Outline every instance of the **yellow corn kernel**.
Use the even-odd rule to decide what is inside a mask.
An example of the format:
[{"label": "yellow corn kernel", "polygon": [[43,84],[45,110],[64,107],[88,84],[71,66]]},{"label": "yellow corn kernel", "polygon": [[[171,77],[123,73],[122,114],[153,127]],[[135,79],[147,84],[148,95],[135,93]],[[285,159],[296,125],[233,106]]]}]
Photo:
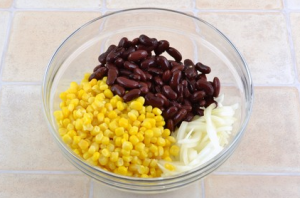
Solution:
[{"label": "yellow corn kernel", "polygon": [[103,91],[109,88],[108,85],[104,84],[102,85],[100,85],[99,88],[102,92]]},{"label": "yellow corn kernel", "polygon": [[110,141],[109,142],[109,137],[104,136],[102,139],[102,144],[107,145],[108,145]]},{"label": "yellow corn kernel", "polygon": [[97,118],[99,122],[103,122],[104,118],[105,117],[103,113],[99,113],[97,116]]},{"label": "yellow corn kernel", "polygon": [[155,107],[156,108],[153,108],[152,112],[156,115],[161,115],[162,113],[162,112],[159,108]]},{"label": "yellow corn kernel", "polygon": [[139,141],[140,140],[136,137],[138,136],[132,135],[131,135],[129,139],[130,142],[134,145],[136,145]]},{"label": "yellow corn kernel", "polygon": [[116,163],[117,166],[119,167],[124,165],[124,162],[122,158],[118,158],[118,159]]},{"label": "yellow corn kernel", "polygon": [[128,150],[122,149],[121,152],[122,155],[125,156],[130,156],[130,150]]},{"label": "yellow corn kernel", "polygon": [[114,137],[114,133],[108,129],[106,130],[105,130],[103,134],[105,135],[103,136],[106,136],[110,138],[113,138]]},{"label": "yellow corn kernel", "polygon": [[159,116],[155,116],[155,118],[154,118],[157,122],[165,120],[164,119],[160,114]]},{"label": "yellow corn kernel", "polygon": [[118,127],[116,121],[115,120],[111,122],[108,122],[109,129],[112,131],[115,131]]},{"label": "yellow corn kernel", "polygon": [[171,162],[173,160],[169,157],[165,157],[164,160],[167,161]]},{"label": "yellow corn kernel", "polygon": [[136,134],[136,135],[139,140],[139,141],[143,141],[144,139],[144,135],[140,133]]},{"label": "yellow corn kernel", "polygon": [[54,115],[57,121],[62,120],[64,116],[62,111],[56,111],[55,110]]},{"label": "yellow corn kernel", "polygon": [[113,96],[113,94],[111,90],[110,89],[106,89],[105,91],[104,89],[104,95],[108,98],[112,98]]},{"label": "yellow corn kernel", "polygon": [[163,134],[162,132],[162,137],[166,138],[170,136],[170,132],[171,133],[169,129],[164,129]]},{"label": "yellow corn kernel", "polygon": [[65,143],[67,144],[71,144],[72,142],[72,138],[67,134],[65,134],[62,138]]},{"label": "yellow corn kernel", "polygon": [[98,144],[95,142],[91,144],[88,151],[91,155],[92,154],[98,151],[99,149],[99,144]]},{"label": "yellow corn kernel", "polygon": [[152,159],[149,165],[151,168],[155,168],[157,165],[157,160],[156,159]]},{"label": "yellow corn kernel", "polygon": [[144,105],[145,101],[145,98],[140,96],[141,97],[139,97],[135,100],[143,105]]},{"label": "yellow corn kernel", "polygon": [[141,159],[137,156],[133,156],[131,163],[132,164],[134,164],[141,165],[142,163]]},{"label": "yellow corn kernel", "polygon": [[88,83],[84,83],[83,85],[83,89],[86,93],[87,92],[91,91],[91,87],[93,87]]},{"label": "yellow corn kernel", "polygon": [[141,121],[137,120],[136,120],[133,122],[133,126],[135,126],[139,127],[141,125]]},{"label": "yellow corn kernel", "polygon": [[128,127],[128,120],[122,117],[122,118],[119,119],[119,126],[126,128]]},{"label": "yellow corn kernel", "polygon": [[123,103],[124,102],[118,101],[117,102],[117,109],[121,111],[122,111],[126,108],[125,107]]},{"label": "yellow corn kernel", "polygon": [[172,136],[170,136],[166,138],[172,143],[175,143],[176,141],[176,139]]},{"label": "yellow corn kernel", "polygon": [[145,120],[145,114],[140,114],[142,115],[138,116],[138,120],[141,121],[141,122]]},{"label": "yellow corn kernel", "polygon": [[156,169],[154,168],[150,168],[150,175],[154,177],[156,176]]},{"label": "yellow corn kernel", "polygon": [[118,162],[117,161],[119,157],[119,153],[117,152],[111,152],[110,159],[110,161],[114,162]]},{"label": "yellow corn kernel", "polygon": [[124,128],[123,127],[119,127],[115,129],[115,134],[118,136],[123,136],[124,132]]},{"label": "yellow corn kernel", "polygon": [[110,143],[107,145],[107,149],[111,152],[113,152],[115,149],[115,145]]},{"label": "yellow corn kernel", "polygon": [[154,118],[155,117],[154,113],[148,112],[146,114],[147,119],[148,118]]},{"label": "yellow corn kernel", "polygon": [[165,126],[165,121],[158,121],[157,124],[157,126]]},{"label": "yellow corn kernel", "polygon": [[161,146],[165,146],[166,142],[164,138],[160,137],[158,137],[157,141],[157,145]]},{"label": "yellow corn kernel", "polygon": [[139,156],[140,152],[139,154],[139,151],[135,150],[131,150],[130,153],[131,156]]},{"label": "yellow corn kernel", "polygon": [[115,142],[116,147],[117,146],[121,146],[122,144],[122,138],[121,137],[117,137],[114,142]]},{"label": "yellow corn kernel", "polygon": [[147,112],[151,113],[153,108],[151,107],[153,106],[147,106],[146,108],[146,112]]},{"label": "yellow corn kernel", "polygon": [[125,175],[126,175],[128,170],[126,170],[128,169],[123,166],[119,166],[121,167],[118,167],[118,172],[117,170],[118,174]]},{"label": "yellow corn kernel", "polygon": [[78,142],[79,147],[83,150],[86,150],[89,146],[89,142],[85,140],[81,139],[83,140],[80,140],[79,144]]},{"label": "yellow corn kernel", "polygon": [[100,157],[100,153],[99,152],[95,152],[92,157],[93,162],[94,161],[97,161]]},{"label": "yellow corn kernel", "polygon": [[133,157],[131,156],[124,156],[122,157],[124,161],[125,162],[131,162]]},{"label": "yellow corn kernel", "polygon": [[136,126],[132,126],[129,131],[129,134],[132,135],[136,135],[138,132],[138,127]]},{"label": "yellow corn kernel", "polygon": [[108,116],[110,119],[114,119],[118,116],[116,112],[115,111],[111,111],[108,113]]},{"label": "yellow corn kernel", "polygon": [[105,106],[107,111],[112,111],[113,109],[113,108],[112,104],[108,103],[106,103]]},{"label": "yellow corn kernel", "polygon": [[[158,146],[158,156],[163,156],[165,151],[165,150],[162,146]],[[168,154],[168,153],[167,152],[167,154]]]},{"label": "yellow corn kernel", "polygon": [[128,168],[128,170],[132,172],[136,172],[138,168],[138,165],[134,164],[131,164]]},{"label": "yellow corn kernel", "polygon": [[102,142],[103,135],[104,134],[100,132],[100,133],[95,136],[95,142],[99,144]]},{"label": "yellow corn kernel", "polygon": [[158,138],[157,137],[153,137],[150,139],[151,143],[157,144]]},{"label": "yellow corn kernel", "polygon": [[108,149],[102,149],[101,152],[102,155],[106,157],[110,157],[110,151],[109,153]]},{"label": "yellow corn kernel", "polygon": [[141,164],[138,168],[138,172],[139,174],[143,174],[147,175],[149,171],[149,168],[142,165]]},{"label": "yellow corn kernel", "polygon": [[83,128],[83,121],[81,119],[77,119],[75,123],[75,129],[80,130]]},{"label": "yellow corn kernel", "polygon": [[122,144],[124,141],[128,141],[129,139],[129,135],[126,133],[124,133],[123,135]]},{"label": "yellow corn kernel", "polygon": [[151,122],[149,120],[145,120],[142,122],[142,126],[148,129],[151,129],[152,127]]},{"label": "yellow corn kernel", "polygon": [[156,145],[152,144],[151,143],[150,150],[151,152],[155,154],[156,153],[158,153],[158,147]]},{"label": "yellow corn kernel", "polygon": [[152,159],[147,158],[145,160],[144,158],[142,165],[146,167],[149,167],[151,160]]},{"label": "yellow corn kernel", "polygon": [[110,161],[109,161],[107,165],[108,168],[112,171],[113,171],[117,168],[116,167],[115,163],[114,163]]},{"label": "yellow corn kernel", "polygon": [[170,154],[174,156],[178,156],[180,149],[177,145],[172,145],[170,149]]},{"label": "yellow corn kernel", "polygon": [[122,145],[122,149],[127,150],[132,150],[133,148],[133,146],[131,142],[125,141],[124,141]]},{"label": "yellow corn kernel", "polygon": [[62,137],[64,135],[69,131],[65,128],[59,128],[59,133]]},{"label": "yellow corn kernel", "polygon": [[143,150],[141,151],[140,152],[140,156],[139,157],[140,159],[144,159],[148,157],[148,153],[144,150]]},{"label": "yellow corn kernel", "polygon": [[145,137],[149,138],[153,137],[153,133],[154,135],[153,130],[146,130],[145,133]]},{"label": "yellow corn kernel", "polygon": [[137,120],[137,116],[132,112],[130,112],[129,111],[128,116],[131,121],[136,121]]},{"label": "yellow corn kernel", "polygon": [[94,136],[95,136],[100,133],[101,130],[99,126],[95,126],[95,128],[94,126],[91,132],[91,135]]},{"label": "yellow corn kernel", "polygon": [[169,170],[172,171],[176,170],[176,167],[169,163],[165,163],[164,167]]},{"label": "yellow corn kernel", "polygon": [[129,106],[130,108],[138,111],[142,110],[143,106],[143,104],[137,101],[132,101]]},{"label": "yellow corn kernel", "polygon": [[104,156],[100,156],[98,162],[99,160],[99,163],[103,166],[105,166],[108,162],[108,158]]},{"label": "yellow corn kernel", "polygon": [[92,156],[92,154],[91,154],[87,152],[83,154],[83,158],[86,160]]}]

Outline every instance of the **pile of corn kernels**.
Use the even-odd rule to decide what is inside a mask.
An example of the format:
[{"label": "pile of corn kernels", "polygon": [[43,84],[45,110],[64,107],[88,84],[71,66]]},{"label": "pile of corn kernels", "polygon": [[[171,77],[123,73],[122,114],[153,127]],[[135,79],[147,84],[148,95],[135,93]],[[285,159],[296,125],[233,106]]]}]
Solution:
[{"label": "pile of corn kernels", "polygon": [[[114,95],[106,83],[108,77],[105,77],[100,80],[93,79],[89,81],[90,74],[86,74],[80,84],[72,82],[68,90],[60,94],[61,101],[60,106],[61,110],[55,111],[54,115],[58,124],[58,130],[63,140],[75,153],[94,166],[98,166],[105,170],[118,174],[128,176],[148,178],[161,176],[162,172],[156,162],[161,159],[168,161],[172,161],[179,153],[179,148],[174,137],[170,136],[170,129],[164,129],[165,122],[160,109],[144,105],[145,99],[141,96],[129,102],[125,103],[121,97]],[[164,167],[172,171],[174,168],[171,164],[166,163]]]}]

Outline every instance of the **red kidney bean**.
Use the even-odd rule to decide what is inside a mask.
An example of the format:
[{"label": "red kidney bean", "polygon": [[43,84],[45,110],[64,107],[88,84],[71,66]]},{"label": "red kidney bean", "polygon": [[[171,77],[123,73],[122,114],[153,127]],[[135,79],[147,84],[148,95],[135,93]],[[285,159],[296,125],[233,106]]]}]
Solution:
[{"label": "red kidney bean", "polygon": [[165,85],[162,87],[162,91],[165,96],[171,100],[175,100],[177,98],[177,94],[170,86],[166,85]]},{"label": "red kidney bean", "polygon": [[108,70],[113,69],[117,69],[116,66],[112,63],[107,63],[106,66]]},{"label": "red kidney bean", "polygon": [[136,49],[139,50],[143,50],[147,51],[148,55],[151,55],[151,51],[156,47],[152,46],[147,46],[139,44],[140,45],[137,45]]},{"label": "red kidney bean", "polygon": [[141,80],[141,76],[137,74],[130,74],[129,77],[130,78],[134,80],[139,81]]},{"label": "red kidney bean", "polygon": [[111,90],[115,95],[119,95],[121,98],[125,93],[125,89],[121,86],[117,84],[115,84],[111,86]]},{"label": "red kidney bean", "polygon": [[140,88],[142,94],[147,94],[149,92],[149,88],[147,84],[148,83],[142,82],[140,82],[140,86],[139,84]]},{"label": "red kidney bean", "polygon": [[163,73],[162,78],[163,82],[167,83],[170,79],[171,77],[171,71],[169,70],[167,70]]},{"label": "red kidney bean", "polygon": [[195,68],[199,71],[204,74],[209,74],[211,72],[211,68],[207,66],[202,64],[203,63],[198,62],[195,66]]},{"label": "red kidney bean", "polygon": [[124,65],[124,60],[121,58],[117,58],[114,63],[118,68],[122,68]]},{"label": "red kidney bean", "polygon": [[129,70],[133,70],[137,68],[138,68],[138,64],[137,66],[135,63],[127,61],[125,61],[124,64],[124,68]]},{"label": "red kidney bean", "polygon": [[196,78],[197,80],[201,80],[199,79],[207,81],[207,79],[206,74],[199,74]]},{"label": "red kidney bean", "polygon": [[139,38],[136,38],[132,40],[132,44],[135,45],[139,44]]},{"label": "red kidney bean", "polygon": [[183,95],[183,89],[184,91],[183,86],[184,85],[180,84],[176,87],[176,93],[177,91],[178,95]]},{"label": "red kidney bean", "polygon": [[182,105],[181,108],[185,109],[189,112],[192,111],[192,106],[190,105]]},{"label": "red kidney bean", "polygon": [[167,52],[170,56],[171,56],[178,62],[180,62],[182,60],[182,56],[180,52],[176,49],[172,47],[170,47],[166,50]]},{"label": "red kidney bean", "polygon": [[184,62],[184,66],[188,68],[188,67],[193,66],[194,66],[194,65],[193,61],[189,59],[185,59]]},{"label": "red kidney bean", "polygon": [[144,72],[145,76],[146,74],[146,79],[151,81],[153,78],[153,76],[149,73],[145,71]]},{"label": "red kidney bean", "polygon": [[139,83],[137,81],[131,80],[125,77],[118,77],[116,80],[120,85],[126,88],[130,88],[134,89],[132,88],[137,88],[139,87]]},{"label": "red kidney bean", "polygon": [[174,131],[175,127],[174,129],[174,123],[172,119],[168,119],[170,120],[167,120],[167,127],[170,131]]},{"label": "red kidney bean", "polygon": [[151,89],[153,85],[151,85],[153,84],[149,81],[144,82],[146,83],[149,89]]},{"label": "red kidney bean", "polygon": [[157,59],[158,64],[161,68],[161,69],[165,71],[169,69],[170,68],[170,64],[168,60],[164,57],[162,56],[158,56]]},{"label": "red kidney bean", "polygon": [[159,93],[155,94],[155,96],[156,96],[163,99],[164,103],[164,106],[167,107],[170,105],[169,101],[163,94]]},{"label": "red kidney bean", "polygon": [[117,47],[116,45],[110,45],[106,51],[107,52],[102,53],[98,58],[98,59],[100,63],[105,64],[106,63],[106,59],[107,55]]},{"label": "red kidney bean", "polygon": [[171,70],[172,74],[173,73],[176,71],[182,71],[184,69],[184,65],[178,64],[179,63],[175,64],[173,63],[174,66],[173,67]]},{"label": "red kidney bean", "polygon": [[123,96],[123,100],[126,102],[133,100],[135,98],[136,98],[141,95],[141,90],[139,89],[133,89],[129,91]]},{"label": "red kidney bean", "polygon": [[98,57],[98,60],[101,64],[105,64],[106,62],[107,53],[105,52],[103,53]]},{"label": "red kidney bean", "polygon": [[156,67],[156,61],[154,57],[149,57],[151,58],[148,58],[142,62],[141,63],[140,67],[143,69],[146,69],[150,67]]},{"label": "red kidney bean", "polygon": [[154,82],[158,85],[163,86],[164,83],[163,82],[161,78],[159,77],[161,76],[155,76],[154,78]]},{"label": "red kidney bean", "polygon": [[181,104],[180,104],[174,100],[169,102],[171,103],[170,104],[173,106],[177,107],[179,110],[181,108]]},{"label": "red kidney bean", "polygon": [[203,91],[198,91],[194,93],[193,93],[191,97],[191,101],[193,102],[200,101],[202,98],[203,100],[204,95],[205,97],[205,92]]},{"label": "red kidney bean", "polygon": [[144,71],[137,67],[137,68],[134,69],[133,72],[138,75],[139,75],[142,81],[146,81],[147,78],[145,73],[144,72]]},{"label": "red kidney bean", "polygon": [[199,80],[196,82],[196,86],[198,90],[204,90],[207,96],[208,95],[210,96],[214,94],[214,89],[212,85],[208,82],[200,79],[201,80]]},{"label": "red kidney bean", "polygon": [[156,55],[159,55],[164,52],[169,48],[169,42],[165,40],[160,40],[158,43],[158,44],[155,50],[154,51]]},{"label": "red kidney bean", "polygon": [[122,56],[122,58],[126,60],[128,58],[129,54],[130,54],[136,51],[135,47],[132,46],[130,47],[126,50],[123,52],[121,56]]},{"label": "red kidney bean", "polygon": [[121,54],[126,50],[123,48],[115,48],[115,49],[108,53],[107,57],[106,58],[106,62],[110,62],[113,63],[120,55],[121,57]]},{"label": "red kidney bean", "polygon": [[151,95],[149,92],[147,95],[146,93],[145,100],[145,104],[148,105],[149,105],[160,108],[163,107],[164,104],[163,99],[156,97],[151,93]]},{"label": "red kidney bean", "polygon": [[92,80],[94,78],[98,80],[102,79],[107,73],[107,69],[108,70],[106,67],[102,67],[100,68],[95,72],[93,73],[95,74],[92,78],[92,74],[89,79],[90,80]]},{"label": "red kidney bean", "polygon": [[153,50],[158,46],[158,42],[156,38],[152,38],[151,40],[153,48]]},{"label": "red kidney bean", "polygon": [[111,86],[112,85],[114,84],[117,78],[119,72],[118,71],[116,68],[112,68],[108,70],[108,72],[106,84]]},{"label": "red kidney bean", "polygon": [[192,120],[194,116],[195,115],[191,112],[189,112],[186,116],[184,120],[185,121],[189,122],[192,121]]},{"label": "red kidney bean", "polygon": [[183,105],[185,105],[192,106],[191,102],[187,99],[184,99],[183,101]]},{"label": "red kidney bean", "polygon": [[180,109],[174,117],[173,120],[175,126],[183,120],[187,114],[188,113],[186,109]]},{"label": "red kidney bean", "polygon": [[119,42],[118,47],[127,47],[128,39],[129,38],[123,37]]},{"label": "red kidney bean", "polygon": [[163,70],[158,68],[156,68],[152,67],[148,69],[148,72],[155,75],[162,75],[163,74]]},{"label": "red kidney bean", "polygon": [[128,76],[133,73],[129,70],[123,69],[119,69],[119,74],[124,76]]},{"label": "red kidney bean", "polygon": [[96,71],[100,68],[104,66],[101,64],[97,66],[93,69],[93,73],[94,72]]},{"label": "red kidney bean", "polygon": [[196,108],[194,112],[196,115],[203,116],[204,114],[204,110],[202,109]]},{"label": "red kidney bean", "polygon": [[186,88],[185,87],[184,92],[183,94],[185,98],[189,98],[191,95],[191,94],[188,88]]},{"label": "red kidney bean", "polygon": [[130,61],[135,61],[133,62],[138,61],[139,61],[146,58],[148,56],[148,52],[144,50],[139,50],[134,52],[133,52],[129,54],[128,59]]},{"label": "red kidney bean", "polygon": [[175,114],[177,113],[178,109],[177,107],[173,106],[169,107],[168,109],[163,112],[163,117],[167,120],[174,117]]},{"label": "red kidney bean", "polygon": [[147,36],[142,34],[142,35],[139,36],[139,43],[140,43],[147,46],[151,46],[152,44],[152,40]]},{"label": "red kidney bean", "polygon": [[181,73],[182,75],[181,71],[178,71],[174,72],[171,78],[170,83],[169,83],[172,88],[175,89],[180,82],[181,78]]},{"label": "red kidney bean", "polygon": [[213,96],[216,97],[218,97],[220,92],[220,86],[221,88],[220,83],[220,81],[218,77],[214,77],[213,82],[214,92]]},{"label": "red kidney bean", "polygon": [[185,75],[188,79],[195,79],[197,75],[197,72],[195,68],[194,67],[190,67],[188,68],[184,71]]}]

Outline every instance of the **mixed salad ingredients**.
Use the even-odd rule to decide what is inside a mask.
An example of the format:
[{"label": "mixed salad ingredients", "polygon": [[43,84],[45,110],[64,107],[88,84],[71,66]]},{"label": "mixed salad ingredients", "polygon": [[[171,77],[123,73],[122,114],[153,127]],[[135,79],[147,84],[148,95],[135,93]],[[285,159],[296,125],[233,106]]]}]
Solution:
[{"label": "mixed salad ingredients", "polygon": [[[214,77],[212,81],[208,81],[206,75],[211,72],[211,68],[199,62],[195,64],[189,59],[185,59],[182,64],[182,55],[178,50],[170,46],[169,41],[150,38],[144,34],[130,41],[125,37],[120,40],[118,46],[112,45],[102,54],[98,58],[100,64],[94,69],[92,74],[85,74],[80,84],[72,82],[67,90],[60,94],[60,109],[54,112],[62,140],[78,155],[88,162],[105,170],[126,176],[141,177],[158,177],[176,174],[189,170],[206,162],[218,154],[227,143],[235,120],[234,114],[239,105],[222,106],[224,95],[219,96],[221,86],[218,78]],[[169,60],[161,54],[167,52],[174,60]]]}]

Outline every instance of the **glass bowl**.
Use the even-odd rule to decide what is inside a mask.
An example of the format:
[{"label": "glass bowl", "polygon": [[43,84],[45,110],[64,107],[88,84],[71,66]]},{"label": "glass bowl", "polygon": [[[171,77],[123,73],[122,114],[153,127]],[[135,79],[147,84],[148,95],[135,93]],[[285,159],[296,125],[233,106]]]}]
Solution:
[{"label": "glass bowl", "polygon": [[[253,98],[253,87],[251,77],[246,63],[239,52],[229,39],[225,36],[217,29],[205,21],[190,15],[175,11],[165,9],[149,8],[140,8],[119,11],[102,16],[87,23],[78,29],[67,38],[59,47],[54,54],[46,70],[42,87],[43,107],[50,131],[63,154],[73,165],[87,175],[102,183],[115,188],[127,191],[145,193],[155,193],[171,191],[187,185],[204,177],[223,164],[234,151],[241,140],[243,135],[251,113]],[[239,108],[236,115],[237,119],[229,143],[219,154],[209,161],[202,165],[189,171],[176,175],[163,178],[137,178],[118,175],[105,171],[98,167],[93,166],[85,162],[72,151],[62,140],[59,134],[53,112],[59,109],[59,93],[66,90],[69,86],[70,82],[75,81],[80,82],[84,75],[84,73],[91,72],[98,63],[97,57],[110,45],[118,43],[121,38],[125,36],[131,39],[138,37],[141,33],[162,40],[164,39],[169,41],[171,46],[176,48],[181,52],[184,59],[189,58],[196,62],[201,61],[202,63],[211,67],[212,71],[208,76],[208,80],[212,80],[213,77],[218,76],[222,84],[221,93],[225,95],[224,104],[230,104],[239,103]]]}]

